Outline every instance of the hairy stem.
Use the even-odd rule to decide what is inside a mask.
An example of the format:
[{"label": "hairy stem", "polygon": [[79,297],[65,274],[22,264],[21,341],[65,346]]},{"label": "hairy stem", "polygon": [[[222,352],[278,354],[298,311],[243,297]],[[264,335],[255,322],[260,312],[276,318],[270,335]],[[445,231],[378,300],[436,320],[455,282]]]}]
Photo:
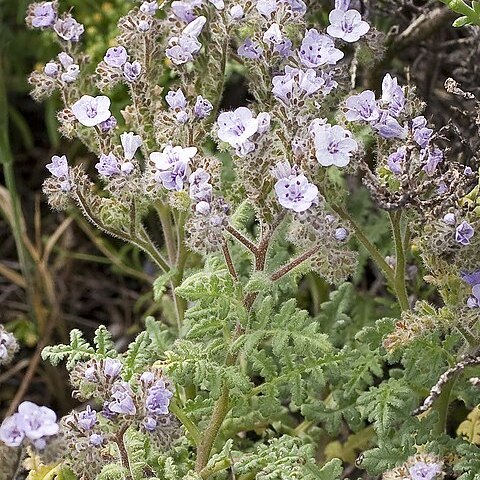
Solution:
[{"label": "hairy stem", "polygon": [[272,274],[270,278],[273,282],[281,278],[285,275],[308,259],[312,256],[321,248],[317,245],[315,245],[298,256]]},{"label": "hairy stem", "polygon": [[208,462],[212,448],[222,424],[230,408],[229,397],[229,388],[224,385],[222,392],[215,405],[210,422],[202,436],[202,440],[197,449],[197,456],[195,468],[195,472],[200,472],[204,469]]},{"label": "hairy stem", "polygon": [[222,246],[222,249],[229,272],[233,279],[236,281],[238,280],[237,272],[236,272],[235,268],[230,252],[227,241],[225,240]]},{"label": "hairy stem", "polygon": [[127,471],[126,476],[126,480],[133,480],[133,476],[131,470],[128,453],[124,441],[124,435],[129,426],[124,425],[118,433],[115,438],[115,442],[117,445],[119,450],[121,462],[126,471]]},{"label": "hairy stem", "polygon": [[255,255],[257,255],[257,250],[258,252],[257,246],[244,235],[234,227],[231,225],[227,225],[226,227],[226,231],[232,235],[234,237],[243,245]]},{"label": "hairy stem", "polygon": [[155,207],[156,210],[161,223],[166,249],[170,264],[173,265],[175,261],[176,254],[175,249],[175,242],[173,230],[172,225],[172,221],[169,209],[166,205],[160,202],[156,202]]},{"label": "hairy stem", "polygon": [[405,238],[402,237],[401,225],[402,213],[400,212],[391,212],[389,213],[395,245],[396,257],[396,262],[394,278],[394,290],[402,310],[402,311],[406,311],[410,309],[405,279],[406,271],[406,251],[409,234],[406,232]]}]

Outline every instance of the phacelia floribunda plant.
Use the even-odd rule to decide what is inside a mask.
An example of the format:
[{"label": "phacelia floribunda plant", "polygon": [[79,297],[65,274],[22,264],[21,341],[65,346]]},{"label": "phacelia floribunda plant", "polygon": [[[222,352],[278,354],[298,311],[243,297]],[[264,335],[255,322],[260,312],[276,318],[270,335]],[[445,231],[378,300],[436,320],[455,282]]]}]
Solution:
[{"label": "phacelia floribunda plant", "polygon": [[[118,23],[118,35],[97,66],[80,49],[85,31],[68,7],[52,1],[30,5],[26,24],[49,32],[59,41],[59,55],[29,77],[35,100],[58,94],[65,105],[57,116],[63,136],[82,141],[96,159],[90,167],[60,153],[51,158],[43,190],[54,210],[78,210],[98,229],[138,248],[159,272],[153,287],[155,300],[165,306],[160,319],[146,318],[145,328],[123,353],[117,353],[107,328],[100,326],[91,345],[77,329],[71,332],[71,344],[46,347],[42,356],[54,364],[66,360],[74,397],[84,404],[57,422],[54,412],[27,402],[0,427],[0,440],[13,449],[25,444],[47,464],[77,479],[339,479],[366,470],[364,478],[435,480],[444,478],[479,479],[478,438],[455,435],[447,427],[450,403],[458,401],[471,411],[479,402],[478,379],[474,377],[480,342],[480,218],[478,157],[453,152],[449,142],[452,125],[435,125],[411,82],[384,70],[376,82],[362,87],[366,71],[373,68],[385,40],[357,1],[337,0],[328,10],[313,1],[311,16],[303,0],[178,0],[137,3]],[[226,107],[224,91],[236,73],[248,84],[249,100]],[[358,288],[372,272],[381,278],[371,290],[383,289],[383,302],[369,302]],[[446,92],[477,103],[474,95],[449,78]],[[300,308],[305,281],[314,284],[310,312]],[[129,99],[117,104],[119,91]]]}]

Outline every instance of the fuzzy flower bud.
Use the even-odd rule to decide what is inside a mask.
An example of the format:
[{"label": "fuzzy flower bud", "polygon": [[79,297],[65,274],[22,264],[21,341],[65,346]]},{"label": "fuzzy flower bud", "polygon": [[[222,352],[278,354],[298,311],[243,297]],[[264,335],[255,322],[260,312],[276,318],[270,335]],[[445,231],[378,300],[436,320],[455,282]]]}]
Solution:
[{"label": "fuzzy flower bud", "polygon": [[48,76],[53,77],[53,78],[57,76],[59,71],[59,66],[57,63],[53,62],[49,62],[45,65],[44,69],[44,73]]},{"label": "fuzzy flower bud", "polygon": [[242,6],[240,5],[235,5],[233,6],[232,6],[229,12],[232,19],[232,20],[237,21],[241,20],[244,16],[244,10]]}]

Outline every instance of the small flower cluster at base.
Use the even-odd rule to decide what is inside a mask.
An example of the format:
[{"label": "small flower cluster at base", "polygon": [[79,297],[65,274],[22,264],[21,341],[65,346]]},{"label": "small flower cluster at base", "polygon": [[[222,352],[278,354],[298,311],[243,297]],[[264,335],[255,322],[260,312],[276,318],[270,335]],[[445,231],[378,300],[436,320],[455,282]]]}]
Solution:
[{"label": "small flower cluster at base", "polygon": [[25,401],[19,405],[17,413],[9,417],[5,418],[0,427],[0,441],[11,447],[17,447],[21,445],[24,440],[29,441],[36,449],[41,450],[45,448],[48,439],[59,432],[59,428],[55,412],[47,407],[39,406],[33,402]]},{"label": "small flower cluster at base", "polygon": [[18,343],[14,335],[6,330],[1,324],[0,326],[0,365],[5,365],[9,364],[12,360],[14,355],[18,351],[19,347]]}]

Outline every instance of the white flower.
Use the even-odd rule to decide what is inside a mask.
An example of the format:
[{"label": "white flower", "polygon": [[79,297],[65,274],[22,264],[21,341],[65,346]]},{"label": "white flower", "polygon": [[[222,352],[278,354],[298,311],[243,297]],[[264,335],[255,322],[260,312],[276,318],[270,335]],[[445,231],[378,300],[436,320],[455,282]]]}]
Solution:
[{"label": "white flower", "polygon": [[232,112],[225,112],[220,114],[217,120],[217,123],[219,127],[217,134],[219,139],[230,144],[233,147],[238,147],[243,144],[258,131],[258,119],[254,118],[252,112],[246,107],[240,107]]},{"label": "white flower", "polygon": [[307,178],[302,174],[295,176],[292,175],[286,178],[279,179],[275,185],[275,190],[279,203],[285,208],[290,209],[296,212],[302,212],[310,208],[312,204],[318,196],[318,189],[316,185],[309,183]]},{"label": "white flower", "polygon": [[93,97],[88,95],[84,95],[76,102],[72,105],[71,110],[78,121],[83,125],[89,127],[95,126],[107,120],[112,115],[109,109],[111,101],[107,96],[101,96]]},{"label": "white flower", "polygon": [[258,133],[262,134],[267,132],[270,128],[271,118],[270,114],[267,112],[262,112],[257,115],[258,126],[258,130],[257,128]]},{"label": "white flower", "polygon": [[370,27],[368,23],[361,20],[361,16],[359,12],[355,10],[350,10],[344,11],[339,9],[335,9],[331,11],[329,16],[330,24],[327,28],[327,33],[335,38],[340,38],[349,43],[358,41],[360,37],[364,35],[369,31]]},{"label": "white flower", "polygon": [[175,163],[180,162],[178,161],[188,163],[190,159],[194,157],[198,151],[196,147],[189,147],[185,148],[178,146],[166,145],[163,152],[152,152],[150,155],[150,160],[154,162],[155,165],[158,170],[168,170],[172,168]]},{"label": "white flower", "polygon": [[279,26],[277,23],[273,23],[264,34],[263,37],[263,41],[271,46],[279,44],[283,39],[283,37]]},{"label": "white flower", "polygon": [[143,143],[141,137],[137,135],[132,132],[127,132],[129,133],[124,133],[120,135],[121,142],[124,150],[124,156],[127,161],[132,160],[137,150]]},{"label": "white flower", "polygon": [[222,0],[209,0],[215,7],[218,10],[223,10],[225,6],[224,1]]},{"label": "white flower", "polygon": [[61,74],[61,80],[67,83],[70,83],[75,81],[78,77],[80,73],[80,69],[79,65],[74,64],[67,67],[65,72]]},{"label": "white flower", "polygon": [[185,27],[182,32],[182,36],[186,35],[192,37],[196,39],[201,33],[203,28],[206,23],[206,17],[204,16],[199,16]]},{"label": "white flower", "polygon": [[349,163],[352,155],[358,148],[357,142],[351,137],[351,133],[338,125],[322,124],[319,120],[312,122],[310,129],[311,134],[313,134],[317,161],[323,166],[329,166],[334,165],[338,167],[344,167]]}]

